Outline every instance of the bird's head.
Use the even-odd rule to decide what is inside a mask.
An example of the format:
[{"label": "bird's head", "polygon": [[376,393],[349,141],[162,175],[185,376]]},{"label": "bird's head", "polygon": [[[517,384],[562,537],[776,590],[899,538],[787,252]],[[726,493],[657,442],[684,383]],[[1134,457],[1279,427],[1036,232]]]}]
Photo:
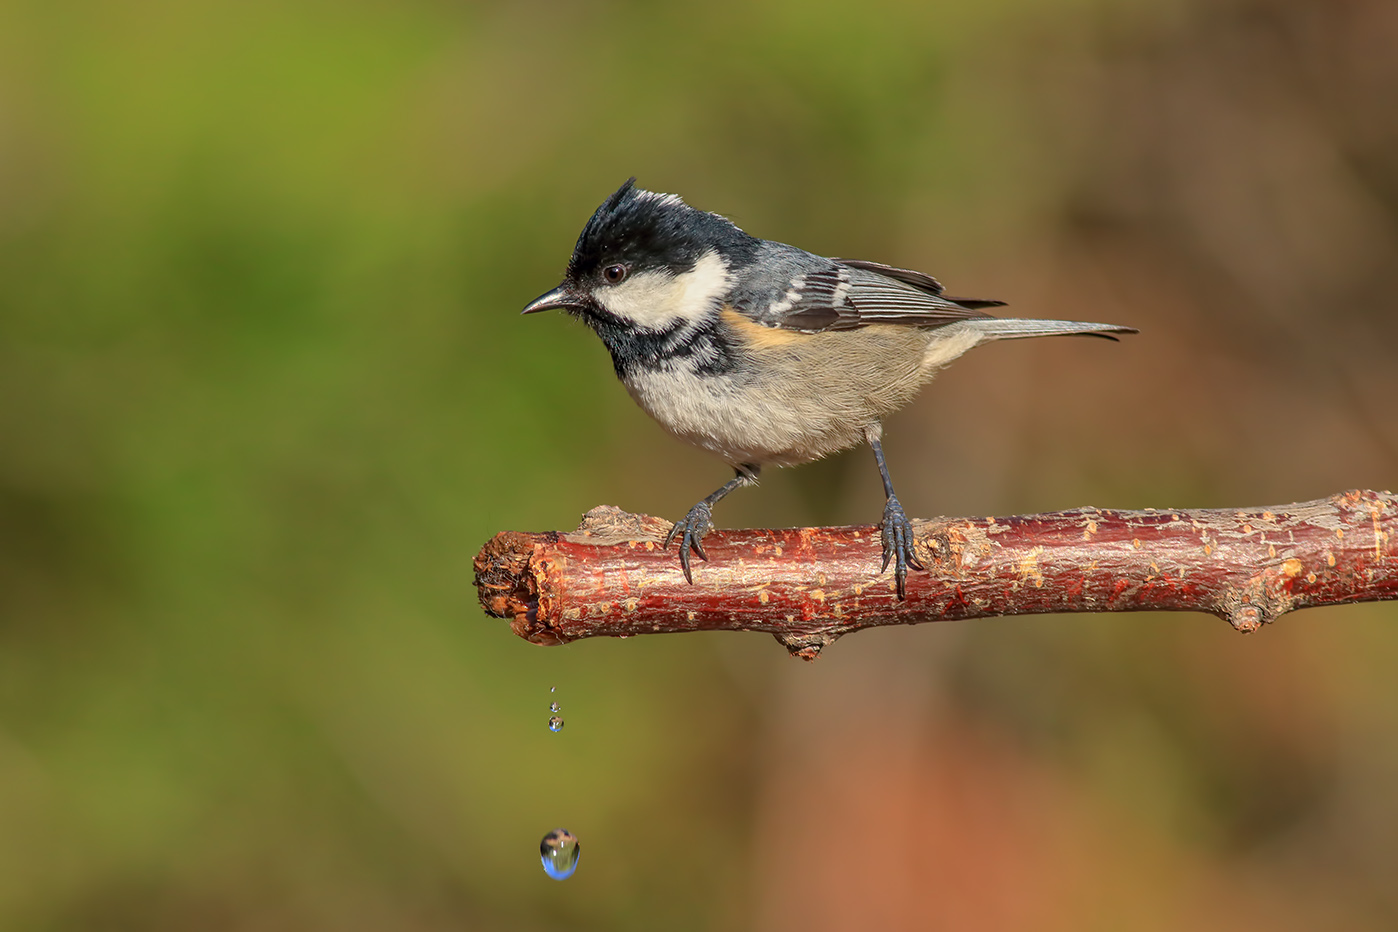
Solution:
[{"label": "bird's head", "polygon": [[637,189],[631,178],[597,209],[579,236],[563,282],[525,307],[523,314],[563,308],[591,322],[659,331],[715,313],[732,284],[732,270],[751,260],[758,242],[723,217],[689,207],[678,196]]}]

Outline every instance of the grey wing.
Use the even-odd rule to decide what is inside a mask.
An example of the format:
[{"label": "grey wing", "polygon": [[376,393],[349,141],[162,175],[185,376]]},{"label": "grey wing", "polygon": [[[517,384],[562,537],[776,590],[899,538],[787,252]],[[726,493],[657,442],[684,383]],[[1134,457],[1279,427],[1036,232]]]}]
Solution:
[{"label": "grey wing", "polygon": [[1006,302],[992,299],[980,299],[944,296],[944,289],[940,282],[931,276],[915,270],[904,269],[866,260],[834,259],[832,261],[856,269],[873,272],[896,280],[932,295],[942,297],[946,300],[967,308],[977,309],[987,307],[1004,306]]},{"label": "grey wing", "polygon": [[773,288],[749,295],[737,309],[764,325],[808,332],[851,330],[875,324],[892,324],[928,328],[943,326],[957,321],[990,316],[978,308],[1004,303],[944,297],[940,283],[923,273],[858,260],[822,259],[810,256],[793,275],[781,279],[786,288]]}]

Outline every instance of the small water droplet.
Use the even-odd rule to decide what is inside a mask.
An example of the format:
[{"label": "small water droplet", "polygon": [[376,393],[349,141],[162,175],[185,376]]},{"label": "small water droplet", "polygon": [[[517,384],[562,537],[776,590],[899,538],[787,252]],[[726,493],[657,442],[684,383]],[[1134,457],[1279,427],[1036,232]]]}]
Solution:
[{"label": "small water droplet", "polygon": [[550,711],[556,713],[561,711],[561,705],[555,701],[550,703]]},{"label": "small water droplet", "polygon": [[540,845],[541,863],[547,875],[556,880],[564,880],[573,875],[577,868],[580,856],[580,846],[578,838],[565,829],[558,828],[545,835]]},{"label": "small water droplet", "polygon": [[561,731],[564,726],[564,721],[562,717],[555,715],[548,720],[548,727],[551,732],[557,733]]},{"label": "small water droplet", "polygon": [[555,693],[557,687],[555,686],[551,686],[550,689],[550,693]]}]

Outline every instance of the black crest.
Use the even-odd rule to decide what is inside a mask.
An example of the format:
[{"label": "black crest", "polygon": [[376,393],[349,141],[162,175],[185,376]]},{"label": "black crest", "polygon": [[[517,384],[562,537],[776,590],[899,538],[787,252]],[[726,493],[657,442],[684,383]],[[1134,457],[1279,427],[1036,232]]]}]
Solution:
[{"label": "black crest", "polygon": [[717,248],[731,261],[743,261],[755,252],[758,242],[725,218],[689,207],[678,196],[659,194],[637,188],[633,176],[597,209],[580,234],[568,270],[569,278],[584,279],[605,265],[620,263],[639,270],[665,268],[678,272],[690,269],[705,251]]}]

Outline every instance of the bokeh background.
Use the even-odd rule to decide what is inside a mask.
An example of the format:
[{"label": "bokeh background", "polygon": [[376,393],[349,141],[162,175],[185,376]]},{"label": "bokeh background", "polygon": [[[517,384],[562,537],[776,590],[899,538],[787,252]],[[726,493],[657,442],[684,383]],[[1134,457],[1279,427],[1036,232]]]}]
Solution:
[{"label": "bokeh background", "polygon": [[[517,309],[558,280],[577,232],[594,207],[630,174],[773,239],[932,271],[956,292],[1005,299],[1021,314],[1130,323],[1143,332],[1128,341],[1031,341],[976,350],[887,426],[887,449],[912,514],[997,514],[1080,506],[1249,506],[1394,485],[1398,472],[1398,9],[1391,0],[977,0],[702,4],[270,0],[73,2],[0,2],[0,928],[34,930],[1390,929],[1398,925],[1398,605],[1305,611],[1247,638],[1210,616],[1049,616],[862,632],[805,666],[762,635],[672,636],[532,648],[477,608],[470,558],[496,530],[566,528],[600,502],[675,517],[728,476],[723,465],[668,438],[625,397],[596,338],[563,316],[519,319]],[[718,521],[735,526],[876,521],[882,493],[867,449],[779,472],[723,503]],[[535,846],[556,825],[582,838],[582,868],[564,884],[543,877]],[[563,704],[565,731],[544,729],[551,697]]]}]

